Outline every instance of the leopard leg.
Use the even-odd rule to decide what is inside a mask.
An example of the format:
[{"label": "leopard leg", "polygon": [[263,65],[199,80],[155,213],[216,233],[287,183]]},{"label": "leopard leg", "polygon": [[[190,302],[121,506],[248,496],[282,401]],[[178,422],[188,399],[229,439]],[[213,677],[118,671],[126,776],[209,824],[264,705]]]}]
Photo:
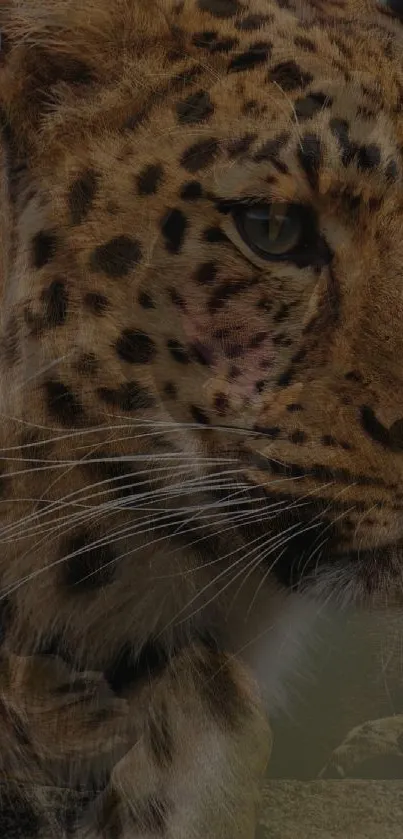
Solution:
[{"label": "leopard leg", "polygon": [[250,839],[255,835],[259,783],[270,751],[270,733],[254,685],[240,664],[224,654],[204,648],[195,647],[174,658],[149,694],[136,743],[116,765],[111,774],[110,782],[84,824],[76,828],[75,839],[156,839],[162,835],[167,839]]}]

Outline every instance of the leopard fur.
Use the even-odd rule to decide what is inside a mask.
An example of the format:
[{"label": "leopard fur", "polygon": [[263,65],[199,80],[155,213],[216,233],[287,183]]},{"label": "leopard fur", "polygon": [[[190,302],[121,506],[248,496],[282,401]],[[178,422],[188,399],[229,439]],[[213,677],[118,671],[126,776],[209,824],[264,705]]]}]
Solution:
[{"label": "leopard fur", "polygon": [[[0,346],[1,454],[1,684],[0,833],[12,839],[71,837],[78,839],[249,839],[254,835],[259,782],[270,746],[261,684],[244,651],[281,621],[290,604],[310,598],[402,603],[403,475],[402,304],[403,29],[392,8],[367,0],[8,0],[1,5],[0,97],[2,128],[0,155],[1,342]],[[269,259],[245,240],[245,206],[296,206],[307,238],[284,259]]]}]

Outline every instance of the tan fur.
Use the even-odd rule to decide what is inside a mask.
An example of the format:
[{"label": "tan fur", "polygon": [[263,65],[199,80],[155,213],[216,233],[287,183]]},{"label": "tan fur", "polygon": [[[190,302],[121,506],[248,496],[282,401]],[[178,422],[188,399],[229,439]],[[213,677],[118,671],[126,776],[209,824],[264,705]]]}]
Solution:
[{"label": "tan fur", "polygon": [[[166,837],[170,839],[248,839],[253,836],[258,780],[268,754],[268,737],[259,690],[240,653],[281,619],[290,598],[273,579],[293,539],[324,525],[316,540],[295,543],[295,563],[308,566],[319,596],[327,599],[330,587],[342,598],[401,600],[403,402],[401,360],[403,353],[402,264],[403,26],[369,0],[289,0],[184,0],[15,0],[0,6],[0,29],[6,35],[0,69],[0,99],[4,129],[0,157],[1,340],[0,373],[1,506],[2,680],[4,751],[1,781],[15,796],[1,816],[11,839],[27,839],[23,815],[33,806],[39,835],[89,837]],[[304,205],[314,213],[318,226],[312,262],[266,261],[240,237],[231,208],[246,201]],[[60,788],[62,801],[93,785],[95,801],[73,800],[78,822],[60,818],[49,788]],[[29,801],[21,810],[21,782]]]}]

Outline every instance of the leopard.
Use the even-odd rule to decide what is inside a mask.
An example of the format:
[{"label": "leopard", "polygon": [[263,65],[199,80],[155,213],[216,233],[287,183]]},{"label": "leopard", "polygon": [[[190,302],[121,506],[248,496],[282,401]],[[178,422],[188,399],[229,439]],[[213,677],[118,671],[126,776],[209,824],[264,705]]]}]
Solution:
[{"label": "leopard", "polygon": [[403,33],[400,3],[371,0],[3,0],[0,10],[0,288],[0,591],[0,833],[9,839],[253,839],[258,821],[259,790],[271,750],[270,714],[282,702],[314,615],[329,601],[369,609],[402,608],[403,504],[403,199]]}]

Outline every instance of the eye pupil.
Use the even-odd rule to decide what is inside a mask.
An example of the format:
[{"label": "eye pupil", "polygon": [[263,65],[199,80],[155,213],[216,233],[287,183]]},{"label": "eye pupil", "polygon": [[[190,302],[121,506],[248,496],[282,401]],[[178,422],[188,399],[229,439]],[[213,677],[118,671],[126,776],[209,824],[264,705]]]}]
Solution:
[{"label": "eye pupil", "polygon": [[284,259],[302,245],[304,229],[303,210],[302,206],[283,203],[245,205],[238,209],[236,219],[238,230],[244,241],[254,252],[267,259]]}]

